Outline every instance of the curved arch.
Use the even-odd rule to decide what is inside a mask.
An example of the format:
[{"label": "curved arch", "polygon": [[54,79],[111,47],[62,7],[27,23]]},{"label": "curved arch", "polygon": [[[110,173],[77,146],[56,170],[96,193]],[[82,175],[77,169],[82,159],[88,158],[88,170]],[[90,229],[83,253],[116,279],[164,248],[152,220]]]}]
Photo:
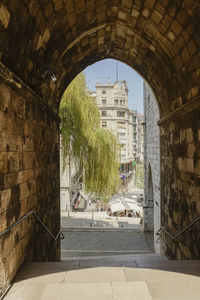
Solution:
[{"label": "curved arch", "polygon": [[[0,42],[2,62],[43,97],[54,110],[58,111],[60,97],[68,84],[78,73],[91,64],[105,58],[113,58],[126,63],[140,74],[150,85],[154,91],[159,104],[161,117],[199,94],[200,87],[199,76],[200,62],[199,58],[200,48],[199,39],[200,17],[200,4],[198,0],[168,1],[160,3],[160,1],[133,1],[99,0],[61,1],[46,0],[42,2],[38,0],[27,2],[19,1],[20,13],[16,14],[16,5],[4,0],[0,7],[5,17],[0,19],[0,25],[2,36]],[[57,83],[50,82],[47,78],[55,73]]]}]

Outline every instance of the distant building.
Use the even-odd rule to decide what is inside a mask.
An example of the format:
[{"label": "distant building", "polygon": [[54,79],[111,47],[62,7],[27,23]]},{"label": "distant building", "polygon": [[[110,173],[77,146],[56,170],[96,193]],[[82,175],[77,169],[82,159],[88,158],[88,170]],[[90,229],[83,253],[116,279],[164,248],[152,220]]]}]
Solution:
[{"label": "distant building", "polygon": [[107,128],[113,131],[113,133],[117,135],[119,143],[121,144],[121,172],[128,172],[132,170],[133,156],[133,124],[132,111],[128,109],[128,89],[126,81],[117,81],[112,85],[109,78],[107,84],[100,83],[99,79],[96,85],[96,96],[93,92],[92,96],[95,97],[100,111],[100,115],[101,125],[103,128]]},{"label": "distant building", "polygon": [[138,116],[137,118],[138,114],[137,111],[134,110],[133,113],[132,117],[133,121],[133,153],[134,161],[137,162],[137,158],[138,144],[138,136],[137,132],[138,124]]},{"label": "distant building", "polygon": [[139,113],[138,116],[138,126],[137,130],[138,134],[138,145],[137,154],[138,162],[142,163],[144,160],[144,115]]},{"label": "distant building", "polygon": [[133,151],[134,161],[137,163],[142,163],[144,160],[144,120],[144,115],[140,113],[139,113],[135,110],[134,109],[132,117],[133,119]]}]

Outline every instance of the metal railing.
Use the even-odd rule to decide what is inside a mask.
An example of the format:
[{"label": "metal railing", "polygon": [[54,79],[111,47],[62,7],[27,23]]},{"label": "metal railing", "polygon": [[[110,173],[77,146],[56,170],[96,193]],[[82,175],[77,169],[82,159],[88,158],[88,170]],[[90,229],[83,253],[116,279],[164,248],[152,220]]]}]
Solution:
[{"label": "metal railing", "polygon": [[165,234],[166,234],[173,240],[177,239],[180,236],[187,231],[195,224],[200,220],[200,217],[199,217],[196,219],[187,226],[177,234],[174,236],[171,235],[164,227],[160,227],[160,228],[156,233],[156,234],[158,237],[157,241],[158,241],[161,235],[161,231],[165,232]]},{"label": "metal railing", "polygon": [[1,237],[6,234],[13,228],[19,224],[24,220],[28,218],[28,217],[32,215],[38,222],[48,233],[55,241],[57,240],[60,235],[60,239],[64,239],[64,236],[62,231],[61,230],[57,233],[58,234],[54,236],[52,233],[47,227],[41,220],[38,216],[34,211],[31,211],[29,212],[13,224],[7,228],[7,229],[0,233],[0,237]]}]

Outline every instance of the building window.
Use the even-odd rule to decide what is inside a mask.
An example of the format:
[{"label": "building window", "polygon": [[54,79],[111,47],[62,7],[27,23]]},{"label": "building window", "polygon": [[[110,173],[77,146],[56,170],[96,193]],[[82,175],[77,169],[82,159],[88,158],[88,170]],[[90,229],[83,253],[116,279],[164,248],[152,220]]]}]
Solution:
[{"label": "building window", "polygon": [[126,146],[126,144],[121,144],[121,149],[124,150],[125,150]]},{"label": "building window", "polygon": [[102,94],[106,94],[106,91],[104,90],[103,89]]},{"label": "building window", "polygon": [[107,111],[102,111],[102,117],[106,117],[107,115]]},{"label": "building window", "polygon": [[120,100],[120,105],[122,105],[122,102],[124,101]]},{"label": "building window", "polygon": [[117,122],[117,128],[125,128],[125,122]]},{"label": "building window", "polygon": [[107,122],[102,122],[102,126],[103,128],[107,127]]},{"label": "building window", "polygon": [[136,122],[136,116],[133,116],[133,121]]},{"label": "building window", "polygon": [[106,105],[106,99],[102,99],[102,105]]},{"label": "building window", "polygon": [[115,101],[115,105],[118,105],[118,99],[113,100]]},{"label": "building window", "polygon": [[124,133],[118,133],[118,137],[125,137],[126,134]]},{"label": "building window", "polygon": [[125,112],[123,111],[117,111],[117,117],[125,117]]}]

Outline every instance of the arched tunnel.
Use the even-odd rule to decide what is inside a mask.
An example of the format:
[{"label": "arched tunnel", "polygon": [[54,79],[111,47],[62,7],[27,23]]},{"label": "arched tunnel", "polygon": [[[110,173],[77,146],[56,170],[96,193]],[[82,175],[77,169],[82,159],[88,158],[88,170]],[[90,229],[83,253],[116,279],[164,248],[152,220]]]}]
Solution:
[{"label": "arched tunnel", "polygon": [[[149,84],[153,90],[157,100],[160,112],[161,184],[161,224],[173,234],[177,233],[200,215],[200,4],[198,0],[109,0],[1,0],[0,7],[0,177],[0,233],[30,211],[34,210],[54,234],[60,230],[59,187],[59,102],[64,91],[73,78],[86,67],[93,63],[106,58],[113,58],[125,63],[138,72]],[[1,238],[0,249],[0,284],[4,285],[12,279],[24,260],[59,260],[59,241],[54,242],[36,222],[30,217]],[[163,253],[169,257],[191,259],[200,257],[199,243],[200,239],[199,227],[198,223],[176,243],[163,234],[161,246]]]}]

